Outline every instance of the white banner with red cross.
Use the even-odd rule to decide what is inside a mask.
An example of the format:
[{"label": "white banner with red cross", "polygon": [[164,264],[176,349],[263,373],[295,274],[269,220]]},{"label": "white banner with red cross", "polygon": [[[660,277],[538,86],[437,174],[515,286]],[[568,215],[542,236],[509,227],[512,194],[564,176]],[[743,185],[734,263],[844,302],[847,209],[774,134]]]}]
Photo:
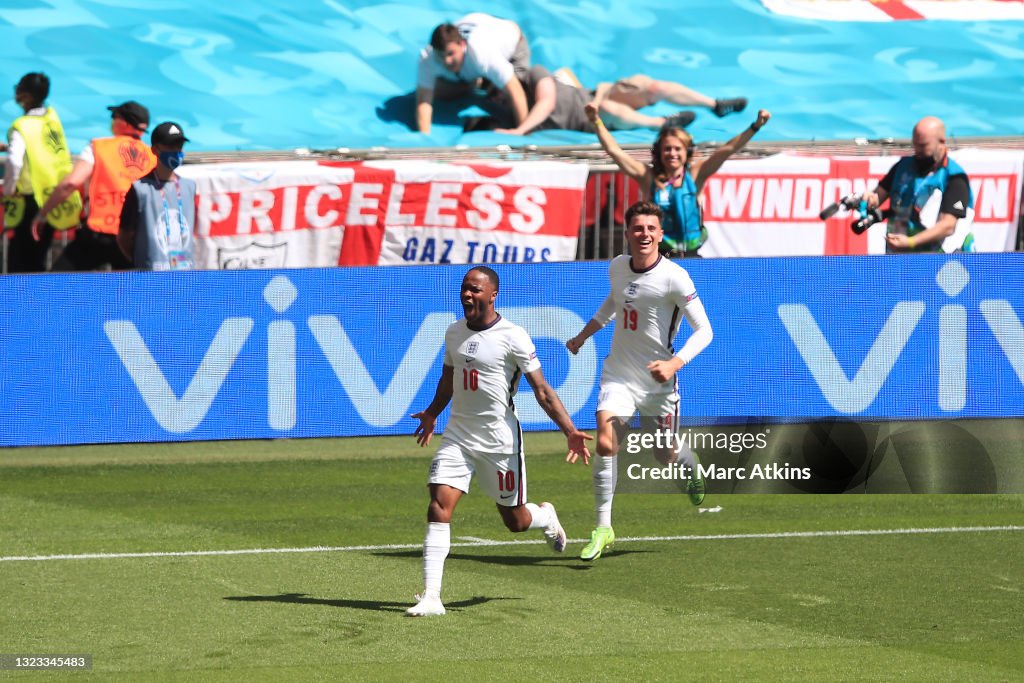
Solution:
[{"label": "white banner with red cross", "polygon": [[198,208],[195,263],[201,269],[320,267],[342,265],[564,261],[575,260],[582,202],[588,169],[585,165],[551,161],[447,163],[402,160],[373,162],[322,162],[310,161],[209,164],[183,167],[181,173],[197,182]]},{"label": "white banner with red cross", "polygon": [[[878,223],[859,236],[850,228],[856,214],[843,209],[824,222],[818,216],[823,208],[844,196],[872,190],[899,158],[895,156],[861,157],[816,157],[781,154],[762,159],[732,159],[707,181],[702,197],[704,219],[710,237],[700,252],[702,256],[768,256],[873,254],[885,252],[885,222]],[[989,252],[1012,251],[1016,240],[1024,169],[1024,152],[974,149],[961,149],[950,154],[967,172],[974,197],[973,230],[976,250]]]}]

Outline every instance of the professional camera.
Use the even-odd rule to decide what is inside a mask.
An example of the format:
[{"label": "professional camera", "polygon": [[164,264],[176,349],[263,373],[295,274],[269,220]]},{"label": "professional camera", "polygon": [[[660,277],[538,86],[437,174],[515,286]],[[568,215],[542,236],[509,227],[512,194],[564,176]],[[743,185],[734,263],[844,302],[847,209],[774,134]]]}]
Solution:
[{"label": "professional camera", "polygon": [[851,194],[843,197],[838,201],[825,207],[819,214],[820,220],[826,220],[836,214],[841,207],[856,212],[858,216],[851,225],[851,229],[855,234],[859,235],[866,231],[870,226],[885,219],[884,213],[879,208],[867,209],[867,203],[860,194]]},{"label": "professional camera", "polygon": [[819,217],[822,221],[830,218],[838,212],[840,208],[845,208],[849,210],[857,210],[862,200],[861,194],[851,194],[843,197],[836,202],[827,206],[820,212]]},{"label": "professional camera", "polygon": [[884,213],[877,207],[870,210],[859,211],[860,217],[851,224],[851,229],[855,234],[859,235],[865,232],[871,226],[885,219]]}]

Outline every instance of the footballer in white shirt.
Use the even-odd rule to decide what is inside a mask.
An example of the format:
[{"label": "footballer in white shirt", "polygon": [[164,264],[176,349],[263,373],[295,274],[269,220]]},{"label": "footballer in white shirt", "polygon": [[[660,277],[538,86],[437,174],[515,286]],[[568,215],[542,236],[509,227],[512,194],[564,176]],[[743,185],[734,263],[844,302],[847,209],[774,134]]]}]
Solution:
[{"label": "footballer in white shirt", "polygon": [[[593,467],[593,484],[595,495],[596,527],[581,554],[583,560],[596,560],[614,541],[611,512],[617,474],[617,455],[621,438],[627,422],[636,413],[659,429],[677,430],[679,396],[677,392],[676,373],[706,347],[712,340],[711,325],[691,279],[686,270],[661,255],[658,247],[663,237],[661,209],[653,202],[641,201],[627,209],[625,236],[631,254],[617,256],[609,265],[610,292],[605,301],[579,334],[565,343],[574,355],[591,336],[611,321],[616,320],[611,351],[603,366],[597,410],[597,457]],[[687,487],[691,502],[698,506],[704,499],[704,483],[698,472],[696,456],[685,446],[678,451],[666,450],[655,454],[663,463],[680,462],[692,474]],[[684,317],[692,331],[682,348],[675,351],[674,341]]]},{"label": "footballer in white shirt", "polygon": [[534,504],[527,502],[527,485],[521,430],[513,401],[521,376],[525,376],[541,407],[567,437],[569,463],[581,457],[589,464],[590,454],[585,442],[593,437],[577,430],[556,393],[544,379],[533,342],[522,328],[504,319],[493,307],[499,288],[498,274],[486,266],[476,266],[466,274],[461,284],[461,302],[466,316],[452,324],[446,332],[442,374],[430,406],[410,416],[420,422],[414,433],[420,446],[429,445],[437,417],[451,401],[451,414],[441,443],[430,465],[428,523],[424,544],[424,592],[417,596],[418,603],[406,611],[409,616],[432,616],[446,614],[440,596],[444,563],[450,548],[450,521],[459,498],[470,490],[470,481],[475,472],[479,485],[493,498],[506,527],[515,533],[540,528],[553,550],[563,553],[567,538],[551,503]]}]

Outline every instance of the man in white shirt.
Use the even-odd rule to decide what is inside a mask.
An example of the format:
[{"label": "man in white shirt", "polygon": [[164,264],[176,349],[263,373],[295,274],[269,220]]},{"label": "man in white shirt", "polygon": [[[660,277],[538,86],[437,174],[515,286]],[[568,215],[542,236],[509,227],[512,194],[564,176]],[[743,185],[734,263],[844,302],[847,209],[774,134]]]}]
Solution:
[{"label": "man in white shirt", "polygon": [[532,339],[522,328],[504,319],[493,307],[499,288],[498,274],[486,266],[476,266],[467,273],[461,284],[461,300],[465,316],[446,330],[443,370],[433,400],[427,408],[410,416],[420,422],[414,433],[420,446],[427,446],[434,432],[435,420],[451,401],[451,414],[440,446],[432,461],[429,478],[430,500],[424,548],[424,592],[417,596],[418,603],[406,611],[409,616],[434,616],[446,614],[440,596],[444,564],[450,548],[450,522],[458,500],[469,491],[470,480],[476,472],[478,484],[492,497],[507,528],[514,533],[541,528],[552,550],[563,553],[567,539],[551,503],[528,504],[522,433],[513,401],[521,376],[526,376],[540,406],[566,436],[570,463],[581,457],[589,464],[590,454],[585,442],[592,437],[577,430],[556,393],[544,378]]},{"label": "man in white shirt", "polygon": [[528,110],[527,99],[521,84],[516,76],[524,74],[530,65],[530,50],[523,33],[515,22],[482,13],[472,13],[451,24],[442,24],[435,28],[429,45],[421,51],[418,64],[416,98],[416,125],[420,132],[430,134],[434,97],[452,99],[466,95],[484,79],[503,91],[511,103],[516,125],[524,121]]},{"label": "man in white shirt", "polygon": [[[676,373],[707,347],[712,338],[711,326],[690,276],[684,269],[659,254],[658,246],[663,237],[661,209],[653,202],[639,201],[627,210],[625,236],[631,254],[617,256],[609,265],[610,293],[595,315],[577,336],[567,341],[566,346],[574,355],[592,335],[617,317],[611,351],[603,366],[597,410],[597,458],[592,469],[597,522],[589,543],[581,553],[581,560],[596,560],[615,538],[611,522],[611,511],[617,475],[617,455],[622,434],[628,422],[636,412],[650,426],[675,432],[678,427],[679,396],[676,385]],[[699,476],[695,454],[685,446],[678,451],[666,450],[655,454],[664,464],[679,463],[691,474],[688,491],[691,501],[698,506],[704,499],[704,481]],[[693,331],[680,351],[675,351],[673,343],[684,316]]]}]

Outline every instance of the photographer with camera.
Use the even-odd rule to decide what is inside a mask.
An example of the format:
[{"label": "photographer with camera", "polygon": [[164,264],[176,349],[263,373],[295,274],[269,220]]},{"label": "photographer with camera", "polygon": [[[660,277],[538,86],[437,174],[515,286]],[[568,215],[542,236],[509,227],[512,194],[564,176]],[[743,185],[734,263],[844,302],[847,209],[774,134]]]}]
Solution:
[{"label": "photographer with camera", "polygon": [[[887,219],[886,253],[974,251],[973,236],[970,232],[974,200],[967,174],[948,154],[945,138],[945,126],[940,119],[929,115],[918,122],[912,132],[913,156],[902,157],[871,192],[865,192],[861,199],[866,203],[867,223],[860,232],[882,215],[873,213],[888,197],[891,206],[884,214]],[[855,232],[865,217],[853,225]]]}]

